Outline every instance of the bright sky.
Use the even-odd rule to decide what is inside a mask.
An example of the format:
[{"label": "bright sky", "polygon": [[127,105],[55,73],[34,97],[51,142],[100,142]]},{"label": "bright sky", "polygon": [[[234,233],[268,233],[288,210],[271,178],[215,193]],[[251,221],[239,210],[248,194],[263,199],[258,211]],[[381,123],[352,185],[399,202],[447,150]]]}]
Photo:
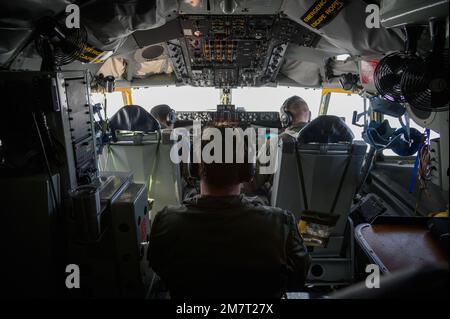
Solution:
[{"label": "bright sky", "polygon": [[[167,87],[156,87],[137,89],[133,89],[133,103],[141,106],[149,112],[153,106],[160,104],[167,104],[177,111],[196,111],[215,110],[218,103],[219,103],[220,91],[214,88],[178,87],[171,86]],[[274,88],[269,87],[259,88],[245,88],[233,89],[232,94],[232,103],[239,107],[243,107],[247,111],[272,111],[279,112],[281,105],[285,100],[293,95],[300,95],[308,104],[312,113],[313,118],[318,115],[321,97],[321,89],[309,89],[293,87],[280,87]],[[348,96],[344,94],[333,94],[332,98],[330,102],[329,113],[346,118],[347,125],[351,125],[352,112],[355,110],[362,112],[363,108],[362,99],[357,95]],[[118,92],[107,94],[108,103],[106,108],[109,118],[123,106],[122,94]],[[362,129],[353,126],[355,135],[360,140]],[[95,102],[101,102],[102,96],[97,94],[95,97]]]},{"label": "bright sky", "polygon": [[[167,104],[177,111],[196,111],[215,110],[218,103],[219,105],[220,90],[213,88],[199,88],[186,86],[182,87],[171,87],[154,87],[138,89],[133,89],[133,103],[141,106],[149,111],[154,106],[160,104]],[[320,90],[297,88],[280,87],[276,88],[253,88],[233,89],[232,94],[232,103],[239,107],[243,107],[248,111],[279,111],[280,107],[285,99],[293,95],[299,95],[303,97],[310,106],[313,116],[317,115],[320,102]],[[112,116],[123,104],[121,93],[115,92],[108,95],[108,114]]]}]

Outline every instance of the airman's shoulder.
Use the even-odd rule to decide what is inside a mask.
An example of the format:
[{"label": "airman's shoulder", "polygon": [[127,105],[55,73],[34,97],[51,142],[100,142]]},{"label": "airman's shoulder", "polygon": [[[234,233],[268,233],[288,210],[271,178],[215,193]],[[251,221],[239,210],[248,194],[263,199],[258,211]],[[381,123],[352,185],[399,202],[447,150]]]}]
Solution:
[{"label": "airman's shoulder", "polygon": [[250,198],[246,198],[244,199],[246,207],[252,209],[261,213],[269,215],[282,220],[286,223],[288,223],[295,219],[294,215],[289,211],[281,208],[267,205],[265,205],[259,201],[255,200],[253,200]]}]

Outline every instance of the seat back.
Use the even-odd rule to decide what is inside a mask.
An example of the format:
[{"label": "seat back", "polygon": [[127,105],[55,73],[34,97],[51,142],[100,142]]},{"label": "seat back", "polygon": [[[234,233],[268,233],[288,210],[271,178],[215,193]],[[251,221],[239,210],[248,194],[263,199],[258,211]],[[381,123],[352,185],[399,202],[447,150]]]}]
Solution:
[{"label": "seat back", "polygon": [[275,173],[271,201],[272,205],[289,210],[299,217],[304,216],[306,212],[313,212],[334,220],[335,224],[331,236],[342,237],[344,233],[353,197],[357,187],[361,169],[367,146],[363,141],[353,141],[354,136],[349,127],[339,118],[335,116],[320,116],[310,123],[300,131],[297,139],[281,138],[278,147],[278,169]]},{"label": "seat back", "polygon": [[180,165],[172,162],[170,158],[170,152],[173,142],[169,139],[163,138],[160,142],[156,133],[153,135],[148,135],[146,140],[136,143],[132,141],[119,141],[110,144],[100,157],[99,163],[101,171],[124,172],[132,172],[136,183],[145,183],[149,190],[148,198],[153,200],[153,205],[151,211],[151,218],[166,205],[175,205],[181,203],[182,195]]},{"label": "seat back", "polygon": [[296,140],[286,141],[279,143],[279,165],[274,177],[274,184],[271,201],[272,205],[286,209],[301,217],[303,211],[313,211],[337,216],[338,220],[332,234],[341,235],[344,231],[346,222],[358,182],[361,168],[367,146],[363,141],[356,141],[351,144],[307,144],[299,145]]}]

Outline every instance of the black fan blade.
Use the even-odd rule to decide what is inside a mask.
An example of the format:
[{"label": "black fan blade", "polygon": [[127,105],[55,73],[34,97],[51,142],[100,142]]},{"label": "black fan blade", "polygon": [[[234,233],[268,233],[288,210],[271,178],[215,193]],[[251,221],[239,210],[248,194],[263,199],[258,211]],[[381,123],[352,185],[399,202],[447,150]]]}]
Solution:
[{"label": "black fan blade", "polygon": [[383,69],[393,73],[397,73],[402,64],[402,59],[396,54],[394,55],[392,55],[388,56],[381,61],[380,64],[382,64],[381,67]]},{"label": "black fan blade", "polygon": [[400,83],[400,78],[398,75],[394,74],[383,74],[378,80],[380,84],[384,89],[388,89],[392,88]]},{"label": "black fan blade", "polygon": [[410,64],[404,73],[401,82],[402,91],[405,96],[405,100],[413,107],[420,110],[433,111],[442,111],[448,108],[449,90],[448,67],[448,50],[429,54],[423,63],[416,62]]}]

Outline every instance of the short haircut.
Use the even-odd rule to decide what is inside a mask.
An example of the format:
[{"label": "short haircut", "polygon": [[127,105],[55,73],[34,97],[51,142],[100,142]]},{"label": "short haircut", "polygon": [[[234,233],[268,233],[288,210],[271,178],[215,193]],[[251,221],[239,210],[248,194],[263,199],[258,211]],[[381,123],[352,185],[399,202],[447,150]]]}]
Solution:
[{"label": "short haircut", "polygon": [[151,114],[160,124],[167,125],[167,117],[171,110],[171,107],[165,104],[161,104],[153,107],[150,112]]},{"label": "short haircut", "polygon": [[[225,129],[230,127],[215,127],[220,131],[222,138],[222,162],[218,163],[214,162],[210,163],[204,163],[202,158],[202,161],[199,165],[199,176],[208,184],[218,187],[224,187],[234,185],[241,183],[241,179],[242,165],[248,165],[248,158],[247,154],[244,154],[244,163],[236,163],[236,156],[235,152],[236,148],[236,138],[233,139],[233,159],[232,163],[226,163],[225,160],[226,141],[225,136]],[[214,140],[213,136],[210,140],[202,140],[201,145],[201,151],[210,142]],[[244,147],[246,153],[248,147]],[[208,128],[206,127],[203,131]]]},{"label": "short haircut", "polygon": [[295,109],[301,110],[301,112],[308,112],[309,110],[309,108],[305,100],[302,98],[296,95],[294,95],[286,100],[284,104],[285,108],[290,111],[290,110]]}]

